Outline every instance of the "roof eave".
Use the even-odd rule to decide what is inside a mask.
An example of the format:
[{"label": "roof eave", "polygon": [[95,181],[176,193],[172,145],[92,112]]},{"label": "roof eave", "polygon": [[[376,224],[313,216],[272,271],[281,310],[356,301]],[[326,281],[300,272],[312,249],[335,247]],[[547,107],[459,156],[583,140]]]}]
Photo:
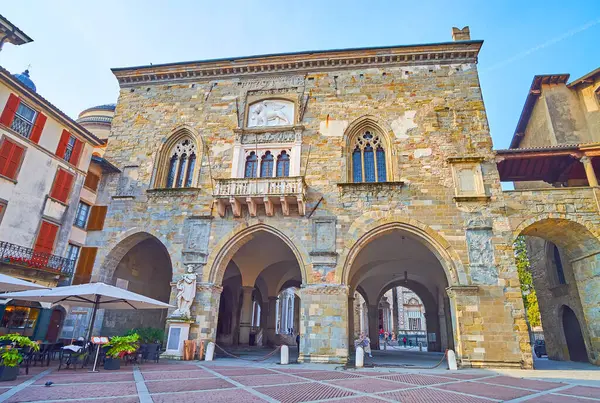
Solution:
[{"label": "roof eave", "polygon": [[5,26],[10,29],[13,34],[14,35],[18,37],[23,42],[20,44],[30,43],[28,42],[33,42],[33,39],[26,34],[20,29],[6,18],[0,14],[0,22]]},{"label": "roof eave", "polygon": [[24,93],[35,103],[46,111],[51,112],[55,118],[62,122],[66,126],[73,130],[78,134],[83,137],[91,144],[95,146],[99,146],[102,145],[101,140],[94,135],[47,100],[37,93],[30,89],[18,80],[7,70],[0,66],[0,79],[8,85]]},{"label": "roof eave", "polygon": [[550,83],[561,83],[566,84],[570,74],[548,74],[546,75],[536,75],[534,76],[531,84],[521,113],[515,130],[509,148],[516,148],[519,146],[520,142],[524,136],[526,128],[535,104],[538,98],[541,94],[541,86],[547,82]]},{"label": "roof eave", "polygon": [[422,64],[476,62],[483,40],[470,40],[417,45],[409,45],[318,51],[310,51],[205,60],[141,66],[116,68],[110,69],[123,87],[154,81],[173,81],[255,76],[270,74],[283,74],[346,68],[363,68],[376,65],[394,64],[418,65]]}]

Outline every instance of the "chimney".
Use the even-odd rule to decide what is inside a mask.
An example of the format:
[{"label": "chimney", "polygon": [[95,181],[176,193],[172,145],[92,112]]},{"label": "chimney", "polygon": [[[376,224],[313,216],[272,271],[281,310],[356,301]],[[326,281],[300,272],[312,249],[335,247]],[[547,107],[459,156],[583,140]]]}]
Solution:
[{"label": "chimney", "polygon": [[452,27],[452,37],[453,41],[463,41],[470,40],[470,30],[468,26],[465,26],[462,30],[456,27]]}]

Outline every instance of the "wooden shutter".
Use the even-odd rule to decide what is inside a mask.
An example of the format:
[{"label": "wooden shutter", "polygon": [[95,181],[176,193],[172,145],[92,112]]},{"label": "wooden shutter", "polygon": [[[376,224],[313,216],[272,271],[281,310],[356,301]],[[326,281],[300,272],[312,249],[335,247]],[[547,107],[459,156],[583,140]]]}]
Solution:
[{"label": "wooden shutter", "polygon": [[90,216],[88,221],[87,230],[102,230],[107,212],[107,206],[92,206]]},{"label": "wooden shutter", "polygon": [[74,177],[74,175],[60,168],[57,172],[53,186],[50,195],[53,198],[64,203],[66,203],[70,192]]},{"label": "wooden shutter", "polygon": [[76,270],[74,278],[72,283],[73,285],[89,283],[97,251],[98,248],[92,247],[82,247],[80,252],[79,259]]},{"label": "wooden shutter", "polygon": [[60,138],[56,152],[56,155],[61,158],[64,158],[69,140],[71,136],[69,132],[67,130],[63,130],[62,133],[61,138]]},{"label": "wooden shutter", "polygon": [[38,143],[42,133],[42,131],[45,125],[47,118],[44,114],[38,113],[29,139],[35,143]]},{"label": "wooden shutter", "polygon": [[77,166],[79,161],[80,156],[83,148],[84,143],[78,139],[76,139],[75,142],[73,150],[71,154],[71,157],[69,162],[75,166]]},{"label": "wooden shutter", "polygon": [[10,127],[14,119],[18,106],[20,102],[19,98],[14,94],[11,93],[9,97],[5,107],[0,116],[0,123],[8,127]]},{"label": "wooden shutter", "polygon": [[100,179],[100,176],[92,172],[88,171],[85,179],[84,186],[89,189],[95,191],[97,190]]},{"label": "wooden shutter", "polygon": [[0,147],[0,174],[12,179],[16,179],[18,169],[19,169],[22,157],[24,152],[24,148],[6,139],[5,138]]},{"label": "wooden shutter", "polygon": [[42,221],[34,248],[35,252],[51,254],[53,250],[54,246],[54,242],[59,228],[57,225],[50,223],[46,221]]}]

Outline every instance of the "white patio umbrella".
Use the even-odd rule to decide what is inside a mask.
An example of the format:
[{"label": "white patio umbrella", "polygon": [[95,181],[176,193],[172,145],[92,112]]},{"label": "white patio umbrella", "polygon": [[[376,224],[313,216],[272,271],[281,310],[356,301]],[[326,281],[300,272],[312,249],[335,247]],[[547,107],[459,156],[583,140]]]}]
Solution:
[{"label": "white patio umbrella", "polygon": [[[23,280],[7,275],[0,273],[0,292],[9,292],[38,289],[47,289],[49,288],[27,281]],[[4,297],[1,293],[0,297]]]},{"label": "white patio umbrella", "polygon": [[87,337],[89,341],[95,320],[96,313],[99,308],[106,309],[161,309],[170,308],[174,306],[113,286],[102,283],[89,283],[79,285],[59,287],[49,289],[33,290],[3,294],[2,298],[13,298],[27,301],[46,302],[54,304],[66,303],[73,306],[82,307],[94,307]]}]

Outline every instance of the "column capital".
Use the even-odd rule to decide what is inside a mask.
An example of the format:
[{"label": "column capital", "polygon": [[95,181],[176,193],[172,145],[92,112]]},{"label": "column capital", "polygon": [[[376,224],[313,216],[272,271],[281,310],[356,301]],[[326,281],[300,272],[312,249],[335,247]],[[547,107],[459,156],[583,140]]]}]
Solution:
[{"label": "column capital", "polygon": [[254,291],[254,287],[252,286],[243,286],[241,287],[244,293],[250,293]]},{"label": "column capital", "polygon": [[584,164],[588,164],[592,162],[592,161],[591,157],[585,155],[579,158],[580,162],[582,162]]}]

